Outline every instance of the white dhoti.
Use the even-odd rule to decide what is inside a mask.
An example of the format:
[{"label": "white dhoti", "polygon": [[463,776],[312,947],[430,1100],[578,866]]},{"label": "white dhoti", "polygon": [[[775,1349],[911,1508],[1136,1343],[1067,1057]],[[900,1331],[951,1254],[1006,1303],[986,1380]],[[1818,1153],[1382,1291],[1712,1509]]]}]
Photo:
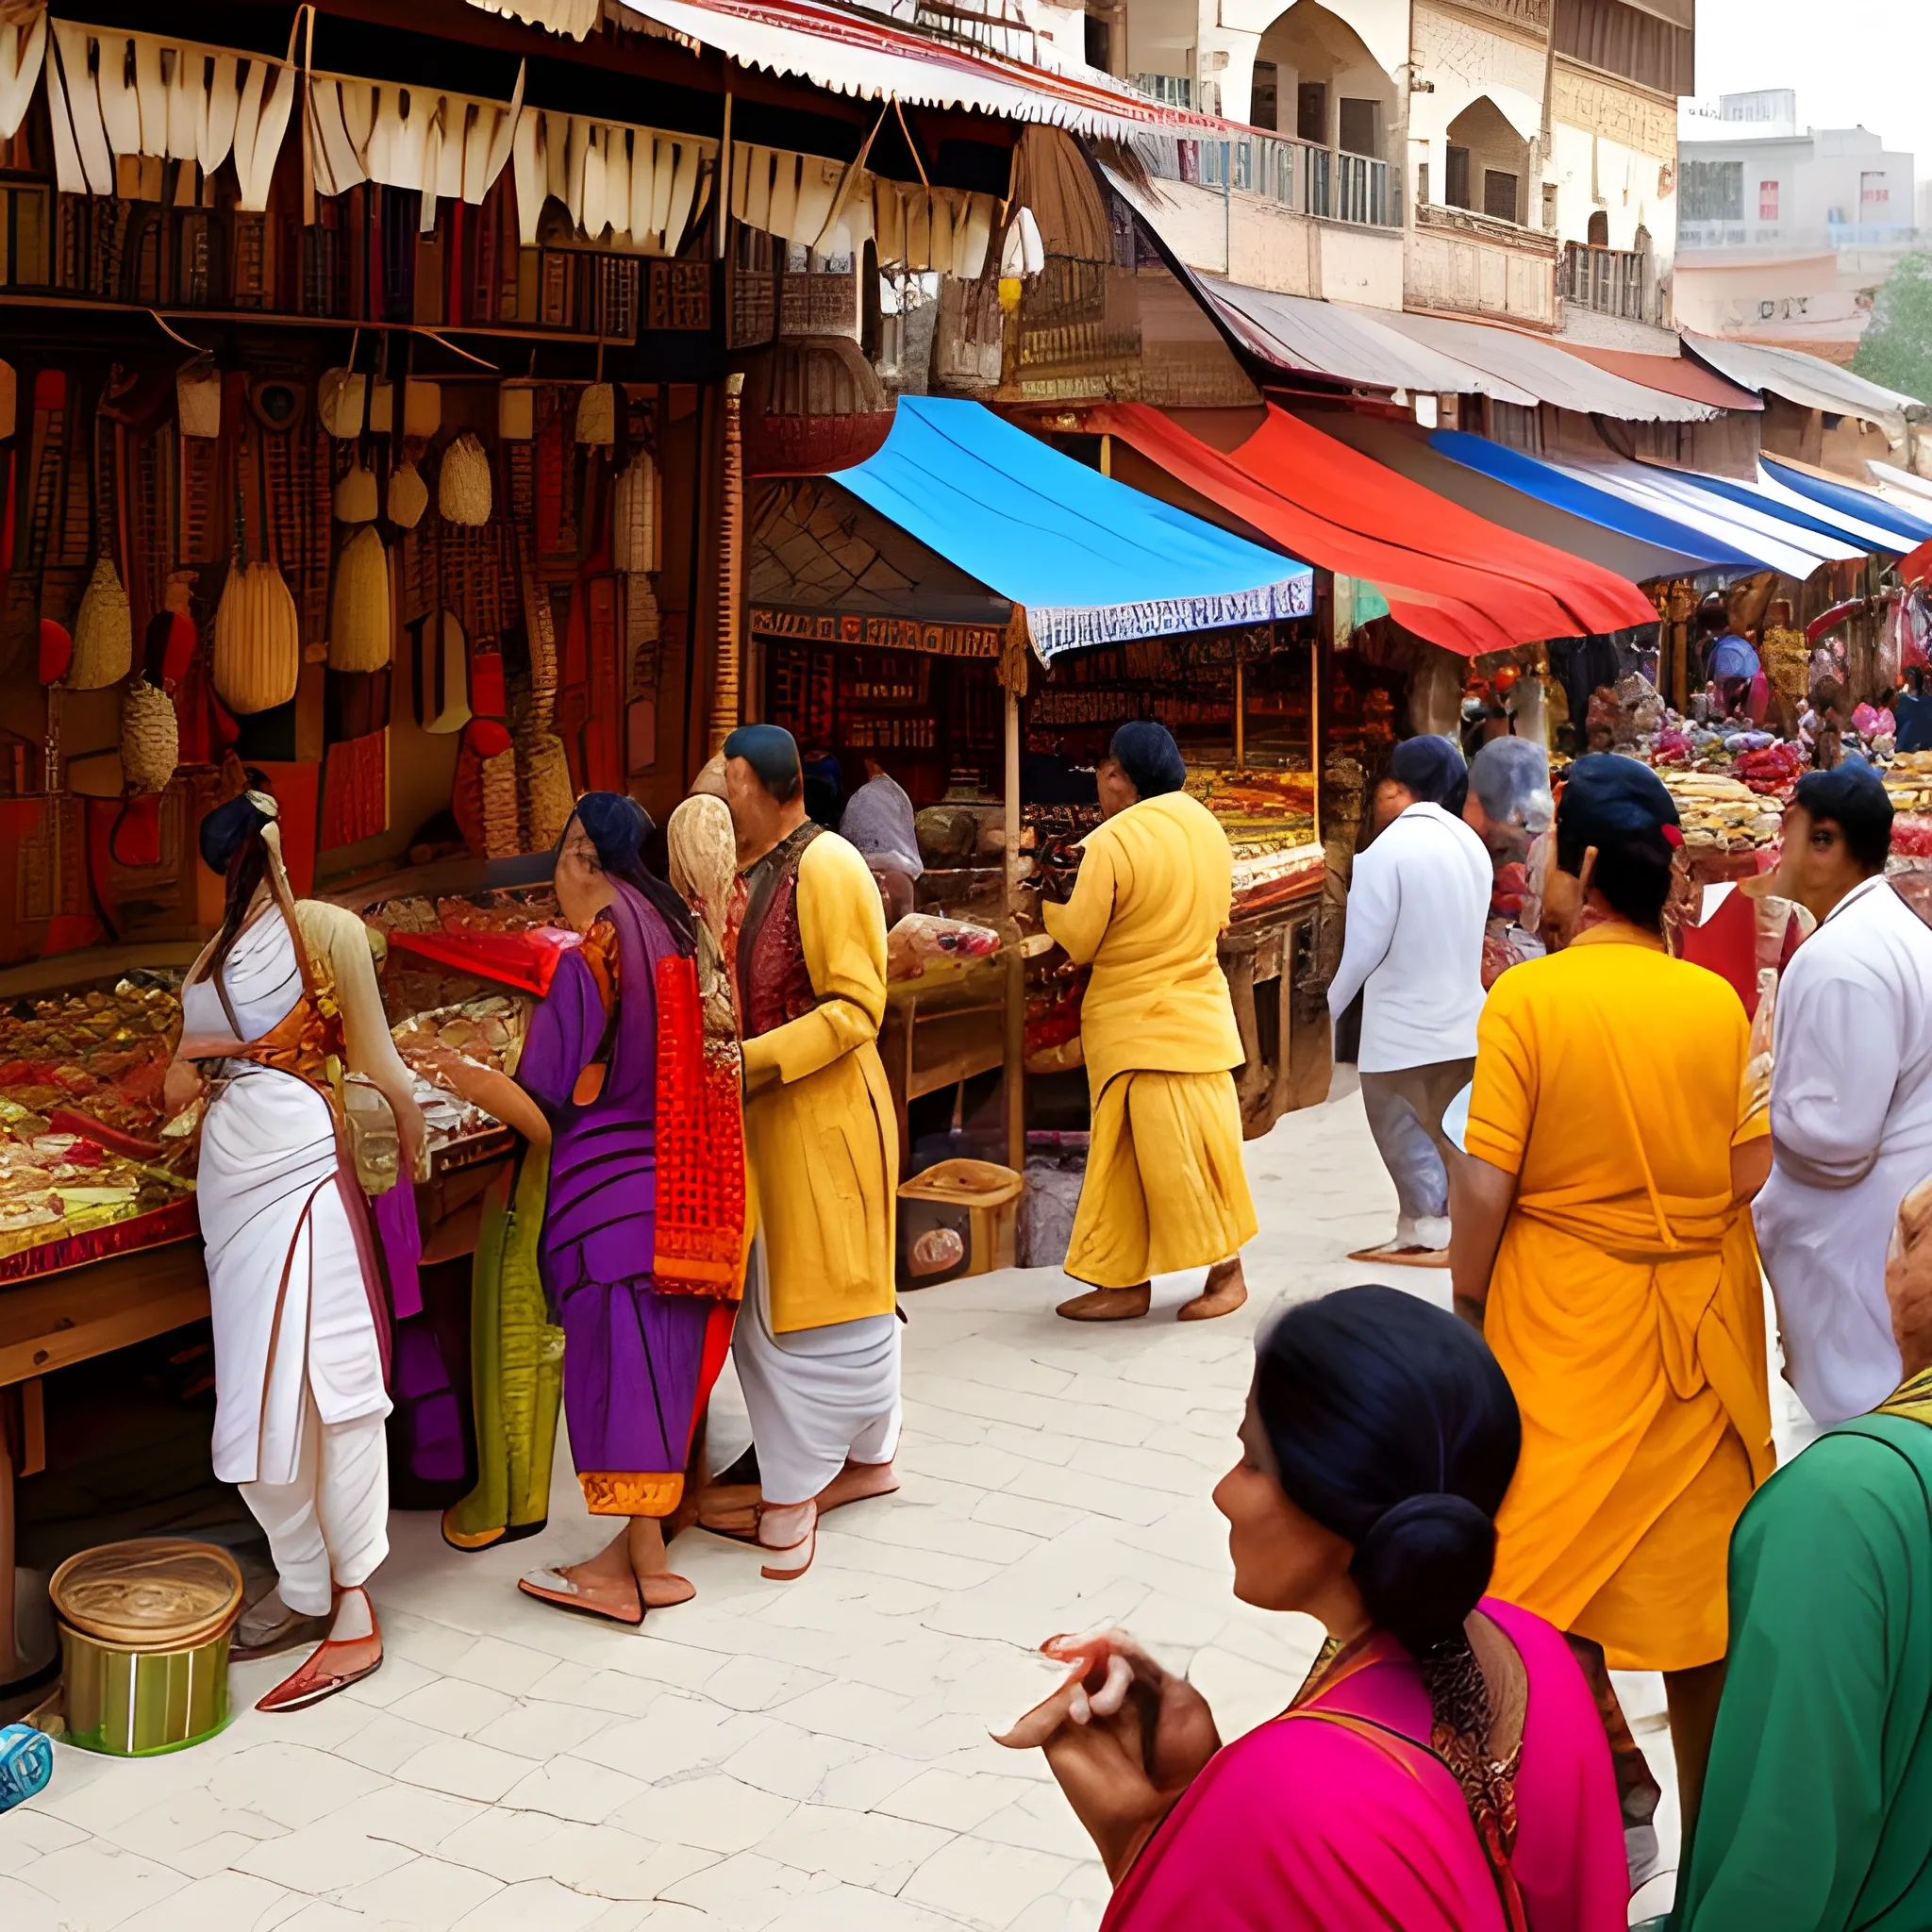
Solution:
[{"label": "white dhoti", "polygon": [[291,1482],[242,1482],[239,1490],[267,1537],[278,1574],[281,1598],[288,1608],[305,1615],[326,1615],[332,1608],[334,1589],[363,1585],[387,1557],[388,1468],[384,1418],[371,1414],[335,1424],[323,1423],[311,1396],[305,1401],[297,1433],[297,1461]]},{"label": "white dhoti", "polygon": [[779,1335],[771,1326],[769,1282],[761,1236],[752,1247],[742,1304],[734,1332],[733,1356],[754,1436],[763,1500],[774,1507],[795,1506],[817,1496],[850,1460],[869,1464],[890,1463],[895,1453],[901,1426],[899,1320],[891,1312]]}]

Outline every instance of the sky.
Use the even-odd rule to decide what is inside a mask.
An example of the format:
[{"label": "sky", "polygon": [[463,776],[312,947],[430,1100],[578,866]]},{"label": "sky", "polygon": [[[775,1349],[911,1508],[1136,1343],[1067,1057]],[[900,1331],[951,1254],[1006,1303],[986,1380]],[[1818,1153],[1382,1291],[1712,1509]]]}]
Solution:
[{"label": "sky", "polygon": [[1696,0],[1697,91],[1700,96],[1781,87],[1796,89],[1799,126],[1864,126],[1884,136],[1889,147],[1915,154],[1917,179],[1932,178],[1932,0]]}]

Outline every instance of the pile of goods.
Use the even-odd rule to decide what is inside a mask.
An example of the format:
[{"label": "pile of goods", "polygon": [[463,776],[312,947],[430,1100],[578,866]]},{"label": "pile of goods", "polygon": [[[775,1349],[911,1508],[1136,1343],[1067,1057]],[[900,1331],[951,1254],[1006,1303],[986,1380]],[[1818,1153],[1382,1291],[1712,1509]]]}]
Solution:
[{"label": "pile of goods", "polygon": [[1884,783],[1895,814],[1892,829],[1891,848],[1893,855],[1913,858],[1932,858],[1932,752],[1897,754],[1884,771]]},{"label": "pile of goods", "polygon": [[1779,838],[1783,819],[1774,806],[1740,779],[1708,774],[1666,770],[1659,774],[1678,808],[1685,846],[1727,853],[1753,851],[1774,844]]},{"label": "pile of goods", "polygon": [[[440,1049],[512,1076],[520,1059],[532,1006],[525,997],[490,991],[473,998],[412,1014],[391,1026],[392,1039],[406,1058],[414,1052]],[[432,1153],[455,1141],[493,1130],[495,1120],[412,1071],[416,1096],[423,1107]]]},{"label": "pile of goods", "polygon": [[494,891],[475,899],[450,895],[433,901],[421,895],[390,900],[367,910],[366,922],[386,934],[448,931],[515,931],[561,922],[553,894],[547,889],[528,891]]},{"label": "pile of goods", "polygon": [[911,913],[898,920],[888,935],[888,979],[894,981],[921,978],[953,961],[962,962],[993,955],[999,948],[999,935],[991,928],[963,920],[926,913]]},{"label": "pile of goods", "polygon": [[30,1140],[50,1132],[92,1134],[103,1145],[137,1158],[158,1155],[163,1084],[179,1028],[180,1005],[171,975],[146,974],[121,981],[110,991],[98,989],[17,1002],[7,1011],[0,1034],[0,1100],[26,1124],[8,1127],[13,1140]]},{"label": "pile of goods", "polygon": [[135,1159],[73,1133],[31,1131],[42,1119],[10,1103],[0,1107],[0,1122],[8,1136],[0,1140],[0,1259],[45,1242],[84,1235],[191,1198],[192,1183],[159,1166]]}]

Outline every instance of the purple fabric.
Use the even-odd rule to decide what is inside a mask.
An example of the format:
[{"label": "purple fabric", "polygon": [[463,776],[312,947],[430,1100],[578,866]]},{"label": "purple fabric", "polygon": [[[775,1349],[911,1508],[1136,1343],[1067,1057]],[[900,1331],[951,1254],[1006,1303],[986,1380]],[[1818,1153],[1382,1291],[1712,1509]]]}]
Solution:
[{"label": "purple fabric", "polygon": [[686,1462],[709,1304],[700,1297],[658,1295],[653,1287],[655,1197],[656,967],[678,949],[662,916],[633,887],[613,878],[617,896],[608,912],[618,937],[619,1017],[604,1087],[596,1100],[579,1108],[571,1097],[577,1077],[594,1058],[605,1031],[606,1014],[590,967],[577,952],[559,959],[550,991],[533,1014],[516,1077],[552,1120],[554,1138],[541,1259],[546,1289],[565,1333],[564,1395],[573,1456],[579,1472],[682,1473]]},{"label": "purple fabric", "polygon": [[385,1192],[372,1198],[373,1214],[390,1291],[392,1315],[399,1321],[421,1313],[424,1306],[419,1268],[422,1245],[414,1187],[405,1179]]},{"label": "purple fabric", "polygon": [[392,1441],[399,1430],[401,1454],[408,1474],[418,1484],[461,1483],[468,1473],[459,1407],[431,1325],[425,1322],[411,1320],[399,1324],[395,1338],[391,1391],[396,1404],[396,1420],[391,1424]]}]

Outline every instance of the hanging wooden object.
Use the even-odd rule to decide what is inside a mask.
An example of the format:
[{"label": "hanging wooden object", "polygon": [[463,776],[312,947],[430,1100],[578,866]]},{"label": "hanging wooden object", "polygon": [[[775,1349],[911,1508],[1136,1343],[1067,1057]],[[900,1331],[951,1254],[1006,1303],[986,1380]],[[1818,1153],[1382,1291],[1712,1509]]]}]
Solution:
[{"label": "hanging wooden object", "polygon": [[331,368],[323,372],[317,386],[317,410],[319,418],[330,435],[340,440],[353,440],[362,433],[367,401],[367,377],[341,368]]},{"label": "hanging wooden object", "polygon": [[237,716],[254,714],[287,703],[295,696],[301,671],[300,624],[294,601],[278,570],[270,563],[233,564],[215,614],[211,675],[217,696]]},{"label": "hanging wooden object", "polygon": [[222,380],[211,357],[202,357],[186,363],[175,375],[177,428],[183,437],[210,440],[220,435]]},{"label": "hanging wooden object", "polygon": [[741,397],[745,377],[736,373],[725,377],[723,416],[722,503],[717,540],[716,633],[709,724],[709,753],[722,753],[724,741],[740,722],[740,625],[741,604],[744,462],[741,440]]},{"label": "hanging wooden object", "polygon": [[373,523],[378,514],[380,499],[375,473],[359,461],[336,482],[332,494],[332,509],[335,522],[353,525],[367,525]]},{"label": "hanging wooden object", "polygon": [[640,450],[614,482],[611,525],[613,568],[627,574],[658,570],[657,470],[648,451]]},{"label": "hanging wooden object", "polygon": [[446,610],[435,613],[412,627],[415,638],[414,691],[415,716],[424,730],[436,736],[460,733],[472,717],[468,686],[467,644],[463,627],[455,613]]},{"label": "hanging wooden object", "polygon": [[580,444],[608,447],[615,441],[616,401],[614,385],[601,381],[586,385],[579,397],[575,417],[575,441]]},{"label": "hanging wooden object", "polygon": [[405,462],[391,472],[387,492],[386,512],[389,521],[399,528],[411,529],[419,524],[428,505],[428,491],[414,462]]},{"label": "hanging wooden object", "polygon": [[745,475],[823,475],[860,464],[882,448],[893,422],[893,401],[858,344],[843,337],[786,337],[754,354],[743,378],[742,432]]}]

